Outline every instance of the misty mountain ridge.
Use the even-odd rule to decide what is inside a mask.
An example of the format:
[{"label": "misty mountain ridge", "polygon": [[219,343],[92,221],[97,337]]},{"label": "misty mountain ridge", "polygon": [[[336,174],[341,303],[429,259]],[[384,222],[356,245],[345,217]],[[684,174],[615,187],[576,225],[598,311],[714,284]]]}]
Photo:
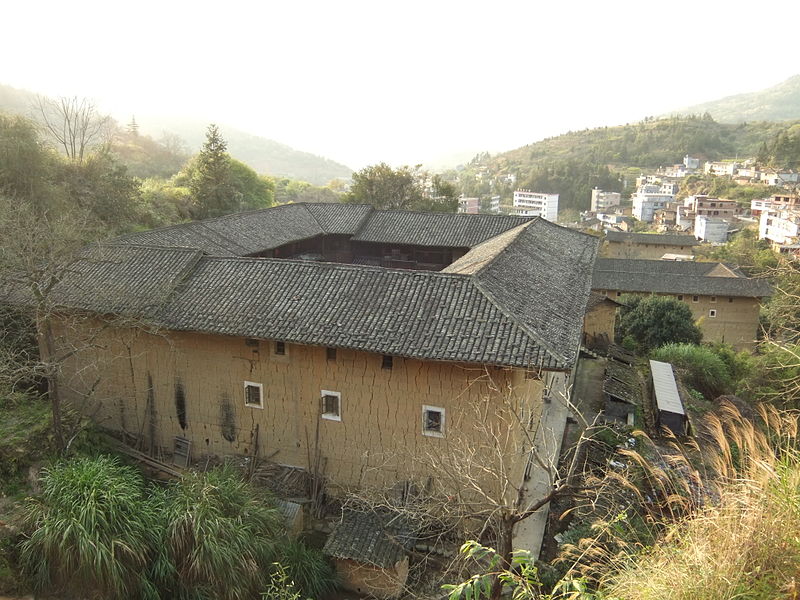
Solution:
[{"label": "misty mountain ridge", "polygon": [[800,119],[800,75],[795,75],[777,85],[758,91],[738,94],[680,109],[670,114],[702,114],[709,112],[716,121],[726,123],[737,123],[753,121],[783,121]]},{"label": "misty mountain ridge", "polygon": [[[335,161],[293,148],[285,144],[232,127],[217,123],[227,146],[230,155],[248,165],[259,173],[274,177],[295,179],[322,186],[337,178],[349,178],[353,170]],[[201,150],[208,125],[215,120],[207,120],[161,117],[146,117],[136,121],[141,132],[159,140],[164,133],[175,134],[183,140],[192,154]],[[18,89],[8,85],[0,84],[0,111],[19,114],[35,119],[35,105],[37,94],[27,90]],[[119,122],[120,127],[125,127],[126,123]]]}]

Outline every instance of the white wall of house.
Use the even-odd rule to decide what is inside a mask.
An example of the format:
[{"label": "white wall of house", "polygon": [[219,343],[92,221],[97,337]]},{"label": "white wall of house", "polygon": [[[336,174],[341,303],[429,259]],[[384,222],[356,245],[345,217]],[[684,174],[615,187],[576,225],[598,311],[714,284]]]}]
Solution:
[{"label": "white wall of house", "polygon": [[514,192],[513,201],[514,212],[520,216],[532,217],[537,216],[553,222],[557,222],[558,210],[559,194],[552,194],[533,192],[526,190],[518,190]]},{"label": "white wall of house", "polygon": [[706,242],[713,243],[725,243],[728,237],[729,225],[726,221],[711,218],[701,215],[696,218],[694,232],[695,237]]}]

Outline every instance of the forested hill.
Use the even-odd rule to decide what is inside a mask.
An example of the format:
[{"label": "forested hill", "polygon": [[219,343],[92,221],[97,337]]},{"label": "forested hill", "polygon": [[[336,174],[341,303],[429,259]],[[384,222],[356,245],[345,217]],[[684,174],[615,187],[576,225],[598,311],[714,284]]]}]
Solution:
[{"label": "forested hill", "polygon": [[[284,177],[308,182],[317,185],[324,185],[336,178],[349,178],[353,171],[346,166],[331,160],[309,153],[300,151],[270,139],[250,134],[244,131],[218,124],[228,144],[228,151],[235,158],[245,163],[259,173],[276,177]],[[165,133],[176,135],[186,144],[188,150],[193,154],[199,151],[205,137],[207,125],[215,119],[209,118],[209,122],[168,119],[139,119],[140,130],[158,140]],[[26,90],[17,89],[7,85],[0,84],[0,112],[19,114],[34,118],[37,112],[33,109],[36,101],[36,94]]]},{"label": "forested hill", "polygon": [[707,115],[658,119],[647,119],[639,123],[571,132],[492,156],[485,154],[477,156],[459,174],[463,192],[468,196],[500,195],[507,198],[515,188],[525,188],[543,192],[560,194],[560,209],[584,210],[588,208],[591,190],[595,185],[609,191],[622,191],[626,177],[630,187],[633,177],[642,169],[651,169],[680,163],[686,154],[706,160],[754,157],[797,122],[753,122],[738,124],[719,123]]},{"label": "forested hill", "polygon": [[[229,154],[248,165],[259,173],[299,180],[322,186],[337,178],[349,178],[353,172],[350,168],[334,161],[310,153],[297,150],[273,140],[251,134],[245,131],[217,123],[221,133],[227,142]],[[163,131],[170,131],[186,141],[192,153],[198,152],[205,138],[207,123],[196,120],[177,120],[164,118],[152,119],[143,118],[138,121],[143,132],[156,137]]]},{"label": "forested hill", "polygon": [[779,84],[760,91],[735,95],[685,108],[675,111],[676,114],[702,114],[708,112],[717,121],[729,123],[735,123],[759,120],[779,121],[800,119],[800,75],[796,75]]}]

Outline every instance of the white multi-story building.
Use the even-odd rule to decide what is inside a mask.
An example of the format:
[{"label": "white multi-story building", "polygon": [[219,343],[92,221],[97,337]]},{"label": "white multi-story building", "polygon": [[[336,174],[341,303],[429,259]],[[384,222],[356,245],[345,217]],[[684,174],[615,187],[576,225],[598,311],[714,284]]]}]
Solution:
[{"label": "white multi-story building", "polygon": [[500,196],[492,196],[490,200],[490,212],[499,214],[502,211],[500,210],[501,200]]},{"label": "white multi-story building", "polygon": [[530,217],[537,216],[553,222],[557,222],[559,194],[552,194],[533,192],[529,190],[516,190],[513,196],[513,206],[515,215]]},{"label": "white multi-story building", "polygon": [[728,222],[718,218],[710,217],[703,215],[698,215],[695,220],[694,230],[694,234],[696,238],[705,242],[720,244],[727,242],[729,227]]},{"label": "white multi-story building", "polygon": [[798,243],[798,236],[800,233],[800,214],[792,210],[780,210],[769,209],[761,211],[759,225],[759,239],[765,239],[771,241],[774,247],[796,247]]},{"label": "white multi-story building", "polygon": [[736,162],[706,162],[704,165],[704,173],[707,174],[722,176],[727,176],[731,177],[737,174],[740,164]]},{"label": "white multi-story building", "polygon": [[603,191],[598,188],[594,188],[591,193],[591,203],[590,210],[595,213],[607,211],[610,208],[620,205],[621,199],[620,193],[616,192],[607,192]]},{"label": "white multi-story building", "polygon": [[674,193],[664,193],[663,186],[654,184],[647,184],[639,187],[636,193],[632,197],[632,202],[633,214],[637,219],[647,222],[653,222],[655,210],[665,209],[668,203],[674,201]]}]

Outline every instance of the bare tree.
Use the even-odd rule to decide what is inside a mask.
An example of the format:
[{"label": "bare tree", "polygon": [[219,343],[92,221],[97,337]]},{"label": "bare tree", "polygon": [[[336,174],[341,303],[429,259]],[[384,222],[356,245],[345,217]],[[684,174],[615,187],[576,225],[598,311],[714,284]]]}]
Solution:
[{"label": "bare tree", "polygon": [[[494,398],[472,404],[450,426],[442,444],[429,446],[424,452],[402,457],[410,472],[423,475],[397,489],[354,492],[349,501],[354,505],[404,514],[432,537],[445,537],[460,542],[466,539],[492,539],[505,569],[511,564],[516,527],[558,498],[590,496],[595,486],[591,479],[582,477],[585,446],[590,442],[593,425],[584,422],[584,430],[565,464],[559,461],[560,440],[548,439],[552,433],[545,424],[543,404],[528,410],[520,407],[515,395],[509,391]],[[491,599],[500,598],[503,582],[496,578],[491,591]],[[569,405],[568,393],[563,393],[561,398],[553,398],[551,402]]]},{"label": "bare tree", "polygon": [[71,97],[61,97],[56,100],[38,96],[35,109],[46,131],[63,150],[68,159],[79,164],[83,163],[84,159],[90,150],[107,142],[113,128],[113,121],[110,116],[100,114],[94,104],[85,98]]}]

